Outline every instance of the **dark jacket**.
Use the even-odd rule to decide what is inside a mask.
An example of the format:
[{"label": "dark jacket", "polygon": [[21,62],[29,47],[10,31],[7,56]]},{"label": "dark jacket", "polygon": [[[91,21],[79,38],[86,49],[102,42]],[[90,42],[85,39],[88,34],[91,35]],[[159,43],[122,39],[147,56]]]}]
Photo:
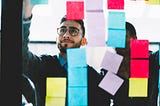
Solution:
[{"label": "dark jacket", "polygon": [[[129,81],[130,80],[122,78],[124,79],[124,83],[122,85],[118,90],[114,96],[111,95],[110,98],[114,100],[113,101],[114,105],[112,106],[158,106],[157,102],[158,98],[158,87],[159,71],[160,67],[159,62],[159,51],[155,51],[157,52],[150,52],[149,61],[149,70],[148,87],[148,96],[146,97],[131,97],[127,96],[129,95]],[[102,68],[101,73],[106,73],[102,75],[105,75],[107,72],[108,71],[103,69]]]},{"label": "dark jacket", "polygon": [[[28,41],[30,23],[26,24],[25,23],[23,27],[24,29],[24,33],[22,37],[23,43],[23,73],[29,77],[34,83],[36,87],[37,93],[39,98],[38,101],[39,106],[44,106],[46,93],[46,78],[49,77],[63,77],[67,78],[67,70],[61,66],[56,55],[53,56],[49,55],[43,55],[39,57],[33,54],[29,51],[28,50],[28,46],[29,39]],[[99,82],[101,81],[103,76],[99,76],[101,75],[97,73],[98,72],[88,65],[87,67],[88,71],[88,106],[110,106],[109,104],[109,100],[106,92],[102,90],[102,89],[98,87]],[[66,106],[67,106],[67,104],[66,102]],[[65,96],[67,97],[67,95]],[[67,103],[67,99],[66,100]],[[66,90],[67,92],[67,89]]]}]

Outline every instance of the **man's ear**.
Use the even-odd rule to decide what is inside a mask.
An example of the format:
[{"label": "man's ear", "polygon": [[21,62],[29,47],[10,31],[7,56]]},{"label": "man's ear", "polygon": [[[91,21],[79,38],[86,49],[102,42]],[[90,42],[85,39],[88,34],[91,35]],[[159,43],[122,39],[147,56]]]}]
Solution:
[{"label": "man's ear", "polygon": [[82,46],[86,45],[87,41],[88,40],[84,37],[83,36],[81,43]]}]

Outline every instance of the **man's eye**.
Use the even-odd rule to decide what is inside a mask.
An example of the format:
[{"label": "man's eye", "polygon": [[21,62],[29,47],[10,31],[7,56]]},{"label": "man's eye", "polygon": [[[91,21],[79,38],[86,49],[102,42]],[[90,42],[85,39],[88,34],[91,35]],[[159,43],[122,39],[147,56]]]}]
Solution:
[{"label": "man's eye", "polygon": [[75,29],[71,29],[70,32],[72,34],[77,34],[79,32]]},{"label": "man's eye", "polygon": [[65,33],[66,31],[67,30],[63,28],[59,31],[62,33]]}]

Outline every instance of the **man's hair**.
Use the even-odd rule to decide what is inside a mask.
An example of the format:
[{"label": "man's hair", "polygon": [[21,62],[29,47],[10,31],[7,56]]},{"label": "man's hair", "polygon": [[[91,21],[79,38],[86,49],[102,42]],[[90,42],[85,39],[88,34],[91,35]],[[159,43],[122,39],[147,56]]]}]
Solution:
[{"label": "man's hair", "polygon": [[129,33],[130,35],[130,37],[137,38],[136,34],[136,30],[135,27],[131,24],[132,23],[126,22],[126,29]]},{"label": "man's hair", "polygon": [[[71,20],[74,21],[80,24],[83,32],[83,38],[85,35],[85,28],[83,20]],[[70,19],[66,19],[66,15],[64,16],[63,16],[60,22],[61,25],[64,21],[66,21]]]}]

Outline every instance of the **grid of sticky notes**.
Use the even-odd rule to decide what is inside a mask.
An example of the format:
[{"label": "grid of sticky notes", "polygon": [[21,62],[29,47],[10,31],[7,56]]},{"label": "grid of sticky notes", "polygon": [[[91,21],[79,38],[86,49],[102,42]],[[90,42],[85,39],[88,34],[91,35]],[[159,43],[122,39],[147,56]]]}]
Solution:
[{"label": "grid of sticky notes", "polygon": [[126,35],[125,20],[124,4],[124,0],[107,0],[108,17],[108,30],[107,45],[110,46],[118,48],[125,48],[126,40]]},{"label": "grid of sticky notes", "polygon": [[87,67],[86,58],[86,49],[84,48],[69,48],[68,50],[67,48],[67,53],[68,69],[68,96],[67,94],[68,98],[68,106],[87,106],[88,104],[88,79],[87,81],[88,77]]},{"label": "grid of sticky notes", "polygon": [[88,41],[87,46],[91,47],[95,47],[95,46],[99,47],[106,46],[106,35],[105,31],[106,33],[105,24],[105,19],[103,9],[103,0],[85,0],[86,9],[85,7],[86,15],[85,13],[86,17],[86,21],[87,31]]},{"label": "grid of sticky notes", "polygon": [[130,58],[131,56],[130,63],[130,70],[129,87],[129,97],[147,97],[148,95],[148,86],[149,70],[149,51],[148,49],[149,45],[149,41],[147,40],[143,40],[131,39],[130,42]]},{"label": "grid of sticky notes", "polygon": [[60,77],[47,77],[46,82],[46,95],[45,102],[45,106],[65,106],[66,92],[66,78]]},{"label": "grid of sticky notes", "polygon": [[84,1],[83,0],[81,1],[77,0],[79,1],[74,0],[76,1],[68,1],[70,0],[66,1],[66,19],[75,20],[80,20],[84,19]]},{"label": "grid of sticky notes", "polygon": [[48,4],[48,0],[32,0],[30,1],[32,5],[36,5],[40,4],[45,5],[43,4]]},{"label": "grid of sticky notes", "polygon": [[109,51],[106,50],[104,57],[101,63],[101,67],[106,70],[108,70],[108,71],[102,80],[99,84],[98,86],[106,91],[112,95],[115,95],[119,88],[120,88],[124,81],[123,79],[116,75],[117,73],[123,58],[124,57],[118,54],[114,53],[113,53]]}]

